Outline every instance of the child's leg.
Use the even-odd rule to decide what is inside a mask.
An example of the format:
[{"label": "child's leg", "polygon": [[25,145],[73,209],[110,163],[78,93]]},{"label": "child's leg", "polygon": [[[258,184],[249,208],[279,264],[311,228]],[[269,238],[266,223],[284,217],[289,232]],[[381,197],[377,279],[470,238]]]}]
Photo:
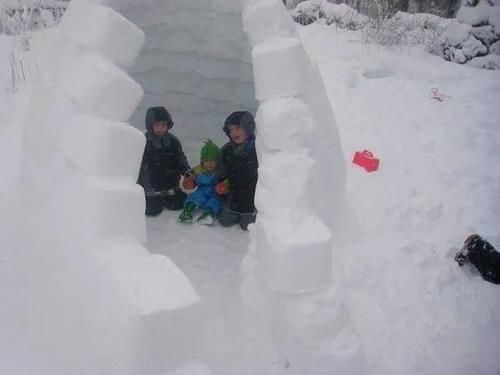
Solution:
[{"label": "child's leg", "polygon": [[229,227],[236,224],[240,221],[240,215],[237,213],[231,210],[224,208],[223,208],[218,217],[218,220],[221,225],[225,227]]},{"label": "child's leg", "polygon": [[215,216],[219,215],[219,214],[222,209],[222,205],[220,200],[216,197],[210,197],[204,204],[199,207],[205,210],[211,210]]},{"label": "child's leg", "polygon": [[256,222],[256,213],[243,213],[241,214],[240,215],[240,227],[245,231],[247,230],[249,225]]},{"label": "child's leg", "polygon": [[146,207],[145,214],[148,216],[156,216],[160,214],[162,212],[163,208],[163,200],[161,196],[159,195],[146,195]]},{"label": "child's leg", "polygon": [[173,194],[171,195],[167,195],[164,199],[164,205],[166,209],[171,210],[179,210],[183,208],[184,202],[186,199],[186,194],[184,193],[179,189],[174,189]]}]

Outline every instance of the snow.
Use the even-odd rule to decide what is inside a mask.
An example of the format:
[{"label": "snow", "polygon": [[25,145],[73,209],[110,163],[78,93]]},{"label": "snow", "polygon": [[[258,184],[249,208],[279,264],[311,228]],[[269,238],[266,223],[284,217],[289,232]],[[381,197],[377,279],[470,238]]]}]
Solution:
[{"label": "snow", "polygon": [[487,25],[489,22],[490,15],[493,11],[493,8],[491,6],[484,4],[480,4],[475,7],[461,7],[457,15],[457,19],[459,22],[474,26],[478,26]]},{"label": "snow", "polygon": [[[124,68],[130,67],[139,52],[144,42],[145,36],[142,31],[121,15],[112,9],[89,1],[80,0],[75,2],[69,7],[61,21],[60,32],[65,38],[74,40],[82,47],[86,47],[91,48],[108,57],[118,65]],[[88,20],[92,20],[95,26],[88,29]],[[84,33],[80,32],[83,28],[87,31]]]},{"label": "snow", "polygon": [[[145,144],[144,136],[140,131],[123,123],[106,121],[97,117],[82,115],[69,119],[62,133],[62,141],[60,146],[72,163],[85,174],[94,175],[103,175],[133,178],[137,178],[137,172],[140,166],[140,161],[135,157],[143,151]],[[86,153],[90,149],[95,149],[94,153]],[[122,147],[112,147],[118,144]]]},{"label": "snow", "polygon": [[305,86],[304,78],[307,67],[303,48],[297,38],[285,38],[277,37],[269,39],[255,46],[252,52],[253,67],[255,80],[255,95],[258,100],[264,100],[279,97],[293,96],[301,93]]},{"label": "snow", "polygon": [[291,19],[286,9],[277,1],[255,1],[244,8],[243,17],[244,29],[248,36],[252,45],[255,45],[264,41],[271,36],[278,37],[292,37],[295,33],[295,28]]},{"label": "snow", "polygon": [[325,18],[328,25],[329,24],[335,24],[342,28],[356,29],[360,29],[369,22],[369,17],[366,16],[359,13],[354,9],[343,3],[339,4],[333,4],[326,0],[310,0],[299,3],[293,10],[292,14],[295,19],[300,19],[305,16],[313,18]]},{"label": "snow", "polygon": [[[129,140],[132,154],[140,148],[137,131],[114,131],[127,125],[95,114],[81,114],[75,103],[43,81],[25,82],[12,94],[9,61],[12,39],[0,36],[0,270],[2,307],[0,311],[0,372],[16,374],[275,374],[497,374],[500,369],[500,312],[497,286],[485,282],[474,270],[457,268],[452,256],[468,234],[479,231],[499,249],[500,171],[498,167],[499,71],[487,71],[451,64],[415,49],[403,53],[361,44],[361,34],[314,25],[299,31],[313,64],[308,63],[303,91],[294,97],[269,98],[260,105],[258,120],[260,156],[269,161],[274,150],[284,174],[280,181],[270,176],[274,163],[262,162],[263,182],[279,188],[274,197],[262,197],[258,223],[247,234],[236,228],[181,226],[176,221],[178,213],[167,212],[147,220],[147,251],[140,243],[144,238],[143,203],[130,175],[141,154],[127,160],[127,166],[112,176],[113,160],[100,168],[97,157],[106,157],[106,139]],[[83,147],[72,154],[60,145],[65,128],[84,123],[83,116],[102,123],[103,133],[93,130],[90,134],[108,134],[84,155]],[[381,170],[369,174],[349,162],[354,152],[366,148],[381,157]],[[311,203],[304,214],[279,211],[271,221],[265,210],[298,194]],[[276,276],[279,289],[297,293],[309,276],[317,287],[319,278],[333,282],[312,293],[297,295],[274,293],[265,282]],[[185,126],[180,120],[181,141],[198,146],[202,134],[220,131],[220,126]],[[269,232],[297,253],[262,252]],[[198,98],[178,106],[182,111],[222,109]],[[218,62],[239,65],[204,54],[193,66],[208,66],[215,73]],[[176,3],[177,9],[204,11],[208,2],[193,0]],[[301,245],[328,240],[334,247],[310,247],[311,255]],[[314,251],[322,251],[332,257],[319,267]],[[149,50],[142,61],[151,66],[158,55]],[[234,5],[218,2],[233,17]],[[116,107],[117,118],[133,104]],[[159,80],[165,70],[160,69],[148,79]],[[273,255],[276,268],[260,257]],[[178,55],[188,63],[197,54]],[[166,98],[146,93],[150,102]],[[444,101],[432,99],[436,88]],[[287,267],[297,267],[295,280]],[[262,185],[258,194],[267,193]]]},{"label": "snow", "polygon": [[[499,99],[498,72],[476,71],[444,62],[415,50],[408,55],[378,49],[367,55],[355,33],[339,33],[317,26],[302,29],[302,35],[309,52],[318,60],[336,113],[344,152],[350,156],[358,149],[369,148],[381,157],[382,167],[378,172],[367,174],[361,169],[349,166],[347,177],[348,196],[358,219],[358,230],[336,259],[338,277],[346,288],[349,309],[365,352],[367,373],[496,373],[500,367],[496,352],[500,339],[497,288],[474,275],[457,268],[452,259],[455,250],[469,233],[480,232],[498,245],[499,241],[496,213],[499,207],[499,169],[490,167],[495,163],[500,137],[496,123],[499,114],[496,103]],[[395,73],[382,79],[364,79],[361,73],[372,66],[386,67]],[[432,99],[430,90],[434,87],[447,96],[442,103]],[[335,47],[325,50],[325,43],[336,40]]]},{"label": "snow", "polygon": [[473,59],[468,62],[468,65],[483,69],[495,70],[500,69],[500,56],[498,55],[492,54],[492,55],[477,57]]}]

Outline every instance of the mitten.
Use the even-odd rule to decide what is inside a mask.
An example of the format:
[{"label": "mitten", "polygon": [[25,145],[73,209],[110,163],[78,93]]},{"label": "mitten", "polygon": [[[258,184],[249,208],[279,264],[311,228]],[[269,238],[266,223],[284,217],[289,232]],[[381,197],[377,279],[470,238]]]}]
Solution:
[{"label": "mitten", "polygon": [[226,182],[220,182],[215,186],[215,190],[217,194],[222,195],[226,194],[229,192],[229,188]]},{"label": "mitten", "polygon": [[192,174],[187,174],[182,176],[181,175],[180,185],[181,191],[188,194],[193,192],[197,189],[194,177]]}]

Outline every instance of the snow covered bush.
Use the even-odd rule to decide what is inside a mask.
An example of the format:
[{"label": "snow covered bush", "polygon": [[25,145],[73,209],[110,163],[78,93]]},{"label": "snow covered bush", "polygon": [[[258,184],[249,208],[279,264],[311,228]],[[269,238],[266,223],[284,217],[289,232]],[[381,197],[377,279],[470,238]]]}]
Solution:
[{"label": "snow covered bush", "polygon": [[423,46],[427,52],[440,56],[446,60],[462,64],[470,62],[471,66],[489,69],[498,69],[498,57],[483,58],[489,55],[499,56],[500,51],[500,5],[492,5],[490,1],[476,2],[477,6],[465,5],[459,11],[456,19],[443,18],[436,15],[423,13],[412,14],[400,11],[393,15],[390,9],[382,6],[383,2],[375,2],[371,5],[378,5],[378,16],[372,18],[363,15],[345,4],[334,4],[326,0],[308,0],[299,2],[291,12],[292,16],[296,22],[306,25],[316,22],[323,22],[329,25],[334,25],[343,29],[361,30],[363,42],[393,47]]},{"label": "snow covered bush", "polygon": [[318,20],[324,20],[328,25],[335,24],[341,28],[354,30],[361,29],[369,20],[369,18],[359,13],[354,9],[345,4],[333,4],[326,0],[309,0],[299,3],[292,12],[292,15],[295,21],[304,25],[307,25]]},{"label": "snow covered bush", "polygon": [[393,17],[386,19],[371,20],[362,31],[364,42],[373,42],[387,46],[406,46],[423,45],[427,51],[432,52],[435,48],[435,44],[441,34],[452,21],[430,14],[411,14],[404,12],[398,12]]},{"label": "snow covered bush", "polygon": [[449,25],[441,36],[440,41],[440,49],[437,53],[449,61],[460,63],[467,63],[472,66],[487,69],[498,69],[500,65],[497,57],[498,45],[500,38],[500,6],[493,6],[488,3],[480,2],[477,6],[473,7],[469,6],[463,6],[460,10],[457,16],[457,22]]},{"label": "snow covered bush", "polygon": [[20,0],[18,1],[7,1],[0,4],[0,34],[17,35],[21,34],[26,31],[31,31],[47,27],[53,26],[58,23],[65,11],[69,0]]}]

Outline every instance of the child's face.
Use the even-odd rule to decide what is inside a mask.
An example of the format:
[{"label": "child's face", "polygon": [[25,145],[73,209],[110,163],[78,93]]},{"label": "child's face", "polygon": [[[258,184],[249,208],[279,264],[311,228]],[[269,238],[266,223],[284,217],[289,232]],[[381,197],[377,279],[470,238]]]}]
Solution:
[{"label": "child's face", "polygon": [[206,170],[211,172],[214,171],[217,165],[217,162],[213,160],[206,160],[202,162],[202,167]]},{"label": "child's face", "polygon": [[248,138],[248,135],[245,129],[239,126],[235,125],[229,125],[228,129],[229,131],[229,136],[232,141],[237,144],[242,144],[246,142]]},{"label": "child's face", "polygon": [[153,132],[154,134],[160,137],[164,136],[167,132],[168,134],[168,123],[165,121],[157,121],[153,123],[153,128],[152,126]]}]

